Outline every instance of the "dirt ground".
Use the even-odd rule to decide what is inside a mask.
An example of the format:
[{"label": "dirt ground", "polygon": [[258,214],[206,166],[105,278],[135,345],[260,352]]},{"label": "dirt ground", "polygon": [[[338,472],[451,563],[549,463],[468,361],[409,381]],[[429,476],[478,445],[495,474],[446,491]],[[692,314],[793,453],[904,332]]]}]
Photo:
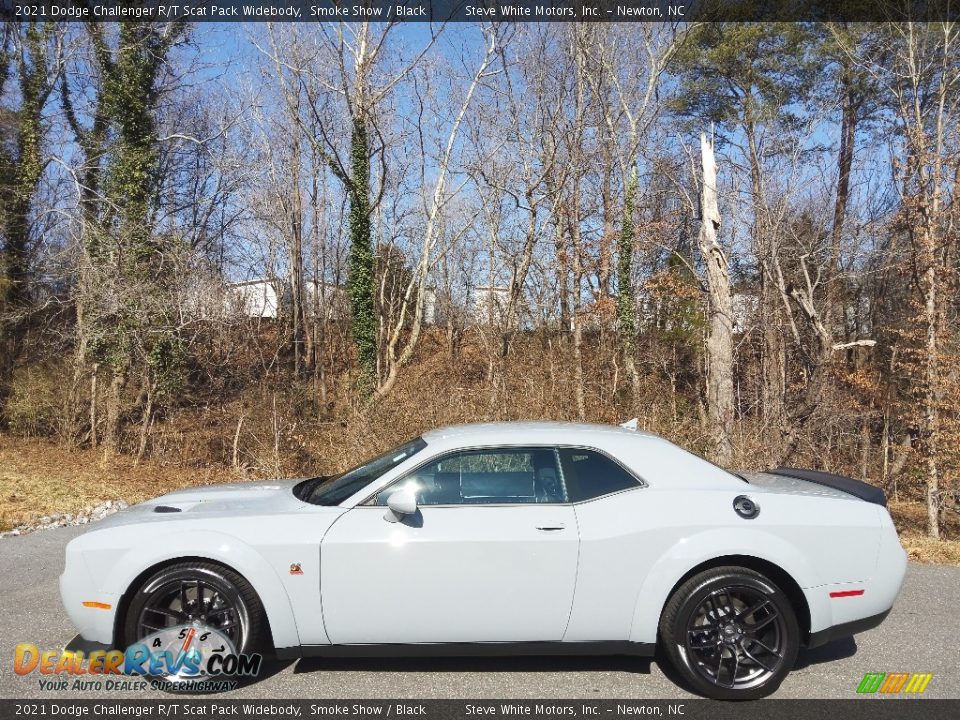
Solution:
[{"label": "dirt ground", "polygon": [[[0,434],[0,532],[24,523],[30,523],[52,513],[80,513],[104,501],[121,499],[131,504],[186,486],[255,479],[252,475],[221,467],[207,468],[189,468],[147,459],[138,464],[127,455],[105,460],[101,451],[67,448],[46,440],[17,438]],[[901,540],[911,559],[918,562],[960,565],[960,515],[950,514],[941,541],[930,540],[925,534],[926,511],[922,503],[896,502],[889,505],[901,536]]]},{"label": "dirt ground", "polygon": [[938,542],[926,536],[926,508],[924,504],[917,502],[890,503],[889,508],[899,531],[901,542],[912,560],[919,562],[938,564],[960,565],[960,513],[947,513],[941,531],[943,539]]},{"label": "dirt ground", "polygon": [[66,448],[46,440],[16,438],[0,434],[0,531],[37,520],[52,513],[79,513],[104,501],[121,499],[131,504],[186,486],[225,482],[237,479],[238,474],[226,469],[185,468],[146,460],[138,464],[125,455],[105,462],[102,451]]}]

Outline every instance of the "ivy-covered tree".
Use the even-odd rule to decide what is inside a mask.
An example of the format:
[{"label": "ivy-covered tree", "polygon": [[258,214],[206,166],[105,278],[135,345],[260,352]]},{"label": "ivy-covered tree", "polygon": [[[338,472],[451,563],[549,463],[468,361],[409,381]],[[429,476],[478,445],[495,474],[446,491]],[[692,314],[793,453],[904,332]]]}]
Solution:
[{"label": "ivy-covered tree", "polygon": [[0,61],[0,95],[4,94],[13,74],[19,90],[19,107],[2,111],[9,114],[0,130],[0,232],[2,236],[2,252],[0,256],[0,418],[2,416],[14,366],[20,354],[20,343],[27,321],[32,263],[30,247],[33,203],[45,166],[44,141],[48,126],[44,118],[44,108],[55,81],[59,60],[51,51],[56,30],[53,22],[4,25]]},{"label": "ivy-covered tree", "polygon": [[144,425],[148,426],[159,396],[172,394],[182,371],[184,353],[166,291],[175,279],[171,258],[176,240],[158,233],[153,223],[158,175],[159,141],[156,116],[162,74],[172,47],[183,39],[187,27],[181,23],[162,25],[144,22],[121,22],[113,41],[96,25],[88,33],[99,78],[91,128],[83,128],[77,118],[66,83],[63,87],[63,99],[68,118],[86,155],[86,175],[94,185],[84,190],[84,222],[83,241],[85,260],[77,311],[83,322],[77,337],[85,360],[110,372],[105,444],[109,452],[117,451],[120,437],[124,391],[135,368],[139,382]]},{"label": "ivy-covered tree", "polygon": [[367,125],[366,112],[361,106],[351,119],[350,176],[343,176],[349,199],[349,234],[348,291],[351,307],[352,330],[360,371],[359,386],[363,394],[371,394],[376,384],[377,348],[377,320],[375,306],[376,281],[375,276],[375,262],[371,229],[369,129]]}]

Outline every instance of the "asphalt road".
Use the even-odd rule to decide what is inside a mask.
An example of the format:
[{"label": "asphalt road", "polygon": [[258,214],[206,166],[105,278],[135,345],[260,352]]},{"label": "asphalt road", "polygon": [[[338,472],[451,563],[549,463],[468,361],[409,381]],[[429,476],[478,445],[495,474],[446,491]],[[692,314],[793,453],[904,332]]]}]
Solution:
[{"label": "asphalt road", "polygon": [[[329,659],[270,664],[268,673],[256,682],[229,693],[225,697],[278,698],[454,698],[633,698],[666,699],[692,697],[673,683],[656,662],[627,658],[492,658],[482,659],[390,660]],[[902,594],[889,618],[878,629],[810,651],[802,651],[798,664],[775,697],[782,698],[852,698],[857,685],[865,672],[933,672],[925,697],[960,699],[960,567],[910,565]],[[22,677],[13,673],[13,654],[16,643],[33,642],[41,649],[62,649],[76,634],[60,604],[57,581],[63,565],[63,546],[83,528],[60,528],[0,541],[0,698],[55,697],[84,698],[131,697],[130,693],[53,692],[40,690],[37,673]]]}]

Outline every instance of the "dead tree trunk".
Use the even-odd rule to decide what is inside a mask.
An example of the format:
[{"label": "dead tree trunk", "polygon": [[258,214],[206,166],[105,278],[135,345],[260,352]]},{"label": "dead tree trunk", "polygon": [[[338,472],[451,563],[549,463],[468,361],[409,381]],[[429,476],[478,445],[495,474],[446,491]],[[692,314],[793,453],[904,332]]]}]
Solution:
[{"label": "dead tree trunk", "polygon": [[702,168],[701,207],[702,219],[699,237],[699,248],[705,264],[707,287],[709,295],[709,323],[706,347],[706,362],[707,368],[706,388],[709,424],[715,463],[727,467],[732,459],[732,429],[734,416],[732,304],[728,260],[718,241],[718,232],[721,221],[717,199],[717,170],[712,140],[701,134],[701,156]]}]

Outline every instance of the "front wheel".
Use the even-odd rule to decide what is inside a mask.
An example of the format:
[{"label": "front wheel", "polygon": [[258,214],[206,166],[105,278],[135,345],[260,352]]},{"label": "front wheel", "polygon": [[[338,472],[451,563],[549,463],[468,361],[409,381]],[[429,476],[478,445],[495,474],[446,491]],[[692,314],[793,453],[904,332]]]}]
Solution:
[{"label": "front wheel", "polygon": [[777,689],[794,665],[800,644],[800,632],[795,612],[788,598],[772,581],[755,571],[738,567],[720,567],[697,574],[681,585],[670,598],[664,610],[660,625],[660,638],[669,662],[697,692],[710,698],[733,700],[763,698]]},{"label": "front wheel", "polygon": [[176,563],[161,569],[146,580],[137,590],[128,607],[123,628],[123,642],[129,644],[169,628],[192,625],[213,628],[228,639],[238,653],[253,652],[261,647],[265,633],[265,613],[257,594],[244,578],[230,569],[212,562],[197,561]]}]

